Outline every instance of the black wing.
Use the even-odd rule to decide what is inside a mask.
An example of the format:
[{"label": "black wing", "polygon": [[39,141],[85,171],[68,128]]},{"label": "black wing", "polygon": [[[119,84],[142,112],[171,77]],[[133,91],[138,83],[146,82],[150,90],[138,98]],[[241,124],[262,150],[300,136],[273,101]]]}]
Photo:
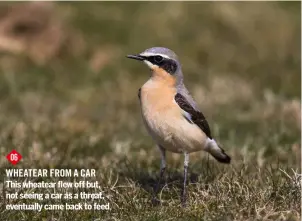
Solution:
[{"label": "black wing", "polygon": [[179,106],[182,109],[190,115],[190,120],[195,124],[211,139],[212,139],[210,128],[208,123],[204,116],[201,112],[194,109],[187,100],[184,96],[179,93],[178,92],[175,96],[175,100],[176,102]]},{"label": "black wing", "polygon": [[138,97],[140,100],[141,96],[141,88],[139,88],[138,93]]}]

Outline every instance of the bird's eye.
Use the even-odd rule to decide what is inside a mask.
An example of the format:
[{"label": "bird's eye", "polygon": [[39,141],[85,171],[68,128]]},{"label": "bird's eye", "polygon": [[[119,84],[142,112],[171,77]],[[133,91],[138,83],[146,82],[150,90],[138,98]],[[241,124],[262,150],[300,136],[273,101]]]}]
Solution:
[{"label": "bird's eye", "polygon": [[158,55],[156,56],[154,56],[154,61],[157,63],[159,63],[163,61],[163,57]]}]

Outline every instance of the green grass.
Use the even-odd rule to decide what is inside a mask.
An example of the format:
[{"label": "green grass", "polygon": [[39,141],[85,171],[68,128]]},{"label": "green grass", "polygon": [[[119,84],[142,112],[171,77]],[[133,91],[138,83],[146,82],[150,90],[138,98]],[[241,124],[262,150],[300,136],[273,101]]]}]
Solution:
[{"label": "green grass", "polygon": [[[300,3],[258,2],[94,2],[68,3],[55,3],[49,9],[53,14],[55,26],[63,28],[52,32],[55,37],[62,33],[63,39],[53,54],[49,54],[46,45],[56,45],[50,34],[39,37],[47,28],[38,29],[38,33],[26,32],[17,34],[16,39],[29,47],[20,54],[11,49],[1,49],[0,66],[0,160],[1,173],[0,180],[0,220],[12,221],[29,220],[230,220],[301,220],[301,137],[301,86],[301,56]],[[163,186],[159,195],[161,206],[151,206],[152,191],[159,173],[160,157],[155,145],[144,129],[136,90],[150,77],[145,65],[126,60],[125,55],[140,52],[151,46],[163,46],[171,48],[178,54],[183,65],[186,84],[208,120],[213,135],[233,159],[231,165],[227,166],[218,163],[205,153],[195,153],[190,155],[188,194],[188,208],[181,208],[180,201],[183,161],[183,155],[168,153],[167,174],[167,185]],[[95,168],[98,180],[111,207],[111,211],[43,211],[39,213],[28,211],[5,211],[6,203],[34,202],[4,199],[5,187],[4,168]],[[23,155],[22,161],[16,166],[9,165],[5,157],[14,148]],[[14,15],[9,15],[6,3],[0,3],[0,27],[4,17],[13,20]],[[30,17],[42,21],[41,14],[32,12]],[[23,190],[47,193],[53,190]],[[51,38],[51,43],[42,43],[41,39]],[[55,181],[59,178],[46,178],[38,180]],[[0,38],[6,34],[0,30]],[[53,201],[44,199],[45,204]]]}]

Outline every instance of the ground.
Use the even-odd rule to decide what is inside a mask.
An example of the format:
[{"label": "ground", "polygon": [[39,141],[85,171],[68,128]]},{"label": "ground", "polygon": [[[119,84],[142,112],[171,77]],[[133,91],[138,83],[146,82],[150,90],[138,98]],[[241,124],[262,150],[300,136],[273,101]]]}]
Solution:
[{"label": "ground", "polygon": [[[301,58],[300,2],[145,2],[115,2],[47,3],[0,3],[0,20],[0,153],[1,181],[0,220],[207,220],[301,220],[301,154],[301,99],[300,76]],[[183,155],[167,153],[167,185],[163,185],[159,197],[162,203],[156,207],[151,204],[152,192],[159,173],[160,155],[142,123],[137,92],[150,75],[145,65],[125,59],[126,54],[138,53],[152,46],[164,46],[172,49],[178,54],[183,67],[185,83],[209,122],[213,135],[233,159],[230,165],[221,165],[207,154],[199,152],[190,155],[188,194],[188,206],[181,209],[179,196],[183,165]],[[5,204],[31,201],[5,200],[5,172],[6,168],[68,168],[73,169],[96,168],[96,177],[110,205],[111,211],[43,211],[39,213],[28,211],[5,211]],[[11,165],[4,157],[14,148],[24,157],[16,166]],[[62,178],[40,178],[35,181],[56,181]],[[35,188],[22,191],[39,192]],[[40,189],[43,194],[52,190]],[[60,188],[57,192],[67,192]],[[51,200],[44,200],[45,205]],[[67,201],[75,203],[80,200]]]}]

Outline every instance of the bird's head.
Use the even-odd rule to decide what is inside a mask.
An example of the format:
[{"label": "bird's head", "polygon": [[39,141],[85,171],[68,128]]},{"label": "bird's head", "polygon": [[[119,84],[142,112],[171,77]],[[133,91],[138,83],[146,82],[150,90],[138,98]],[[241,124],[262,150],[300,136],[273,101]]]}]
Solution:
[{"label": "bird's head", "polygon": [[153,76],[162,78],[169,81],[170,82],[174,82],[174,84],[178,84],[182,83],[183,77],[181,69],[181,66],[177,56],[173,51],[167,48],[159,47],[155,47],[147,49],[146,50],[139,54],[133,55],[127,55],[127,58],[136,59],[134,60],[142,61],[151,69]]}]

